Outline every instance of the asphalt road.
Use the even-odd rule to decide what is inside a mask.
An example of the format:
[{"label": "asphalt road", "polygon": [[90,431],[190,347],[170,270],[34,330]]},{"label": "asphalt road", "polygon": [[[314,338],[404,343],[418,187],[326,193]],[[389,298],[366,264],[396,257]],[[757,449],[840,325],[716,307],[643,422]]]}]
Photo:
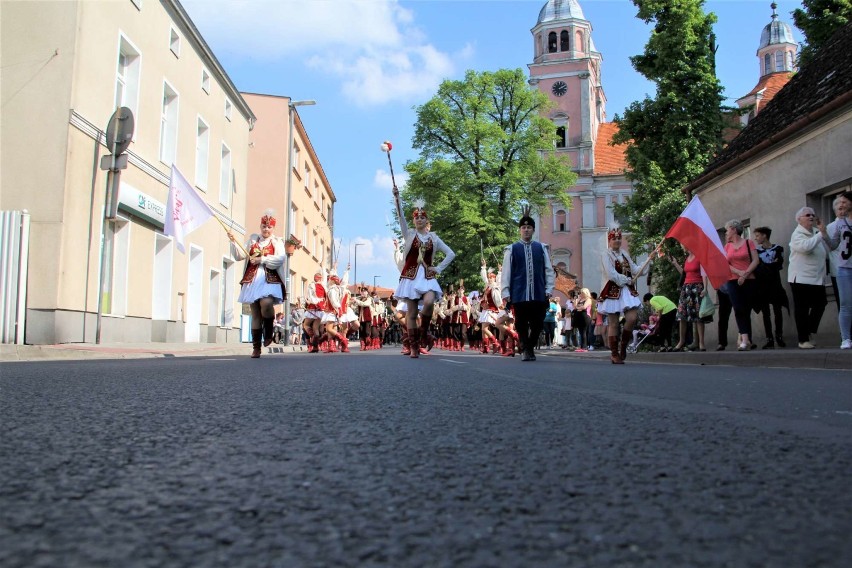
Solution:
[{"label": "asphalt road", "polygon": [[541,356],[535,364],[489,356],[439,353],[413,361],[388,348],[380,352],[226,358],[196,358],[4,364],[0,373],[0,567],[267,566],[520,566],[852,566],[852,383],[850,372],[638,364],[623,365]]}]

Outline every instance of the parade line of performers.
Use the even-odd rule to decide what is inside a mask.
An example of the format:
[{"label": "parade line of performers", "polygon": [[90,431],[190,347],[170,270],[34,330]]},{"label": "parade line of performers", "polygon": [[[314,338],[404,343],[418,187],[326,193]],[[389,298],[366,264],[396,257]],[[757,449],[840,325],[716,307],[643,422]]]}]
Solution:
[{"label": "parade line of performers", "polygon": [[[380,349],[390,327],[401,330],[402,353],[414,359],[436,348],[464,352],[466,346],[481,353],[513,357],[520,352],[523,361],[535,361],[534,348],[539,339],[555,280],[555,272],[546,246],[532,239],[536,224],[527,210],[518,222],[520,239],[505,248],[502,264],[489,271],[484,258],[480,270],[486,289],[466,296],[463,281],[442,290],[436,278],[455,259],[455,253],[433,232],[423,202],[416,203],[412,214],[413,228],[408,227],[397,190],[394,186],[394,195],[403,241],[401,250],[395,239],[395,261],[400,271],[400,278],[389,308],[384,301],[362,284],[353,298],[348,289],[349,265],[341,278],[336,273],[336,262],[330,273],[324,268],[316,273],[306,292],[302,329],[307,337],[308,352],[349,352],[348,338],[358,332],[362,351]],[[273,342],[274,305],[282,303],[287,297],[282,274],[285,250],[283,240],[273,235],[276,219],[269,212],[260,219],[260,235],[252,235],[244,247],[238,247],[234,236],[228,232],[234,257],[245,262],[239,301],[251,307],[252,358],[260,358],[261,346],[269,346]],[[616,229],[608,232],[608,246],[602,257],[603,270],[608,279],[601,294],[603,301],[599,311],[611,315],[607,336],[613,364],[623,363],[639,303],[635,283],[642,271],[621,247],[621,232]],[[436,251],[445,255],[440,264],[432,266]],[[618,322],[623,317],[626,322],[619,335]]]}]

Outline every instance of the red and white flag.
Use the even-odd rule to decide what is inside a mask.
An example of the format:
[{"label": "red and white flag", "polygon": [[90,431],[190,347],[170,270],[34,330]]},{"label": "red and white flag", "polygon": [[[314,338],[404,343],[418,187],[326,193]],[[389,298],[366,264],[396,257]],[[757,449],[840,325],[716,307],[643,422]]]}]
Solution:
[{"label": "red and white flag", "polygon": [[699,199],[696,195],[665,235],[666,238],[671,237],[678,241],[695,255],[699,261],[704,272],[712,284],[717,290],[731,278],[731,272],[721,240],[710,218]]},{"label": "red and white flag", "polygon": [[197,193],[176,167],[173,164],[171,172],[170,188],[168,197],[164,227],[164,234],[174,237],[178,249],[181,253],[185,253],[184,241],[187,235],[207,221],[214,213],[207,204]]}]

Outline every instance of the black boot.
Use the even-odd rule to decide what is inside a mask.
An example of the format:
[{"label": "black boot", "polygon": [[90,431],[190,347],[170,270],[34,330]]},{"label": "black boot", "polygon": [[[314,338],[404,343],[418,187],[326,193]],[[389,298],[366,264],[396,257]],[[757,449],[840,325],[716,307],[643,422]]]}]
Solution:
[{"label": "black boot", "polygon": [[263,346],[267,347],[272,344],[273,340],[273,336],[274,318],[262,318],[263,332]]},{"label": "black boot", "polygon": [[253,350],[250,358],[259,358],[261,354],[262,330],[260,329],[251,329],[252,337]]},{"label": "black boot", "polygon": [[778,347],[782,348],[786,347],[786,343],[784,342],[783,338],[780,334],[776,336],[775,341],[777,343]]}]

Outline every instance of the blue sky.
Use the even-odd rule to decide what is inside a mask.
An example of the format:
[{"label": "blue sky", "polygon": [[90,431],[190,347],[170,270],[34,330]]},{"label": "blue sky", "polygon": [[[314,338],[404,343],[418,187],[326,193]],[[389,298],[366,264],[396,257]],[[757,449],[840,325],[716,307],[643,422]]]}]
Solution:
[{"label": "blue sky", "polygon": [[[527,69],[534,53],[531,33],[545,0],[184,0],[183,5],[239,90],[317,100],[317,106],[300,107],[300,116],[337,198],[334,232],[342,244],[339,260],[340,271],[354,258],[352,243],[358,242],[357,280],[395,288],[399,273],[392,262],[390,180],[386,156],[378,149],[383,140],[393,141],[392,157],[398,184],[402,184],[403,163],[418,156],[411,146],[416,107],[431,99],[443,78],[460,79],[467,70]],[[628,58],[643,51],[650,29],[635,17],[636,9],[629,0],[579,0],[586,19],[592,23],[594,43],[603,57],[602,72],[609,121],[632,102],[654,93],[654,86],[633,70]],[[756,53],[762,28],[771,20],[770,0],[716,0],[705,2],[705,10],[717,14],[717,72],[730,103],[749,92],[759,79]],[[800,6],[799,2],[778,1],[779,18],[792,26],[791,11]],[[795,39],[801,41],[800,31],[793,27]]]}]

